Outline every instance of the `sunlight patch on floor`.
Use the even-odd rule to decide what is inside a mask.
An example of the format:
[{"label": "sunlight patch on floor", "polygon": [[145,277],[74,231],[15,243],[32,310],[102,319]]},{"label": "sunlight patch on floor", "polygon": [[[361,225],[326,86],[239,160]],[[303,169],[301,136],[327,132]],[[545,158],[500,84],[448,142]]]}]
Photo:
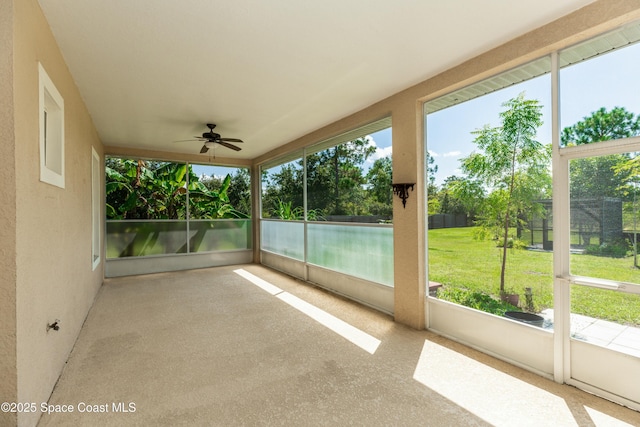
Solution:
[{"label": "sunlight patch on floor", "polygon": [[274,296],[283,292],[283,290],[272,284],[264,280],[259,277],[252,274],[243,269],[238,269],[233,271],[234,272],[252,283],[257,286]]},{"label": "sunlight patch on floor", "polygon": [[603,413],[587,406],[584,406],[585,411],[588,413],[595,426],[602,427],[633,427],[633,425],[629,424],[609,415]]},{"label": "sunlight patch on floor", "polygon": [[376,338],[340,319],[313,305],[246,271],[242,269],[238,269],[233,271],[260,288],[308,316],[319,323],[356,345],[370,354],[374,354],[381,342]]},{"label": "sunlight patch on floor", "polygon": [[527,425],[538,426],[543,425],[574,426],[578,425],[564,399],[528,383],[520,380],[452,350],[427,340],[424,345],[412,378],[493,425],[512,425],[514,420],[518,420],[517,424],[521,426]]}]

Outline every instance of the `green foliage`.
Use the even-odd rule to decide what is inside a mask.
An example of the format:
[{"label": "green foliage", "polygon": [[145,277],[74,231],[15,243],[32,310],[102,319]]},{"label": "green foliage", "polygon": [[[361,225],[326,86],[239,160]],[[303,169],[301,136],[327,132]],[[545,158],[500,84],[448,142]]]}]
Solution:
[{"label": "green foliage", "polygon": [[303,206],[303,180],[304,174],[301,165],[291,162],[280,166],[275,172],[263,171],[262,183],[264,187],[262,197],[262,213],[263,217],[268,218],[280,209],[279,203],[283,202],[287,202],[294,206]]},{"label": "green foliage", "polygon": [[[586,198],[615,197],[625,197],[628,193],[628,183],[639,175],[633,173],[638,171],[633,165],[634,161],[626,153],[572,160],[570,171],[571,195],[573,199]],[[634,114],[621,107],[616,107],[609,111],[603,107],[573,125],[562,130],[561,146],[581,145],[604,141],[631,137],[640,135],[640,114],[637,118]]]},{"label": "green foliage", "polygon": [[[520,213],[532,208],[535,198],[536,191],[543,187],[542,182],[550,183],[548,168],[550,163],[550,150],[535,139],[537,128],[542,125],[542,107],[538,100],[526,100],[523,93],[503,104],[507,109],[499,114],[503,126],[497,127],[487,126],[472,133],[476,135],[474,142],[480,149],[462,160],[462,169],[472,179],[477,179],[493,190],[483,205],[482,223],[485,227],[502,229],[503,242],[507,240],[509,227],[516,223]],[[507,246],[503,245],[500,280],[500,292],[504,294],[507,259]]]},{"label": "green foliage", "polygon": [[489,228],[480,226],[479,227],[475,227],[471,228],[471,233],[473,240],[480,241],[491,239],[495,235]]},{"label": "green foliage", "polygon": [[506,311],[520,311],[520,309],[501,300],[497,299],[486,293],[467,289],[450,286],[446,286],[438,290],[438,298],[452,302],[499,316],[503,316]]},{"label": "green foliage", "polygon": [[392,215],[392,161],[390,157],[383,157],[374,161],[373,165],[366,175],[367,182],[369,187],[368,191],[370,200],[370,210],[372,214],[390,216]]},{"label": "green foliage", "polygon": [[561,146],[580,145],[601,141],[611,140],[625,138],[640,135],[640,116],[634,117],[634,113],[628,112],[624,107],[614,107],[610,112],[603,107],[573,125],[563,129],[561,137]]},{"label": "green foliage", "polygon": [[511,239],[512,244],[511,245],[512,248],[518,250],[523,250],[528,248],[528,243],[520,239]]},{"label": "green foliage", "polygon": [[629,182],[633,177],[625,167],[630,158],[628,154],[615,154],[611,155],[583,158],[572,160],[570,166],[570,190],[572,199],[587,199],[607,197],[616,197],[625,198],[625,184]]},{"label": "green foliage", "polygon": [[467,214],[470,219],[475,219],[479,214],[484,202],[486,196],[484,187],[481,180],[464,177],[451,176],[446,178],[440,191],[437,196],[440,201],[441,208],[440,213],[459,214]]},{"label": "green foliage", "polygon": [[[453,287],[463,287],[472,291],[487,293],[498,299],[500,294],[497,285],[500,273],[499,262],[501,249],[497,251],[492,240],[475,240],[471,238],[476,227],[429,229],[428,242],[429,280]],[[510,251],[508,277],[510,291],[524,296],[526,287],[532,288],[533,294],[534,313],[553,307],[553,266],[552,253],[526,250],[518,251]],[[571,290],[572,312],[602,319],[640,326],[640,296],[581,286],[573,286]],[[594,277],[633,283],[640,283],[640,269],[634,268],[632,258],[618,258],[580,254],[571,254],[570,262],[572,273],[584,276]]]},{"label": "green foliage", "polygon": [[[528,246],[526,242],[520,239],[509,237],[507,240],[507,248],[520,250],[527,249]],[[496,247],[498,247],[502,248],[504,240],[502,239],[498,239],[496,243]]]},{"label": "green foliage", "polygon": [[108,219],[186,219],[187,187],[188,183],[190,217],[198,219],[247,218],[248,215],[235,209],[230,203],[228,195],[231,179],[229,175],[223,179],[217,189],[208,188],[193,172],[191,166],[181,163],[158,162],[139,160],[109,158],[106,163],[106,210]]},{"label": "green foliage", "polygon": [[618,258],[623,258],[627,256],[632,247],[630,243],[625,239],[618,239],[611,242],[605,242],[600,245],[587,245],[584,250],[584,253],[588,255],[600,256]]},{"label": "green foliage", "polygon": [[[292,207],[292,202],[286,202],[279,200],[276,208],[273,212],[273,216],[283,220],[304,220],[304,210],[302,206]],[[311,209],[307,211],[307,219],[310,221],[320,221],[325,220],[321,213],[316,210]]]},{"label": "green foliage", "polygon": [[[308,208],[307,219],[316,220],[331,215],[371,215],[392,216],[392,162],[390,157],[376,159],[366,176],[363,171],[364,162],[375,152],[375,146],[366,138],[359,138],[306,156],[306,162],[301,159],[287,163],[263,172],[262,215],[266,218],[287,216],[291,214],[281,203],[290,203],[292,208],[296,206],[303,206],[303,188],[305,177],[303,166],[306,163],[307,204]],[[295,216],[301,219],[303,215],[298,211]]]},{"label": "green foliage", "polygon": [[[370,144],[366,138],[360,138],[308,155],[306,159],[307,173],[307,207],[324,212],[328,215],[359,215],[368,214],[365,210],[359,208],[364,206],[365,192],[363,187],[366,183],[362,168],[364,161],[375,152],[375,146]],[[386,174],[385,166],[381,165],[379,169]],[[384,181],[384,176],[380,179]]]},{"label": "green foliage", "polygon": [[285,220],[300,220],[304,218],[304,209],[300,206],[292,207],[292,201],[286,202],[281,201],[283,200],[279,200],[277,205],[273,212],[275,217]]}]

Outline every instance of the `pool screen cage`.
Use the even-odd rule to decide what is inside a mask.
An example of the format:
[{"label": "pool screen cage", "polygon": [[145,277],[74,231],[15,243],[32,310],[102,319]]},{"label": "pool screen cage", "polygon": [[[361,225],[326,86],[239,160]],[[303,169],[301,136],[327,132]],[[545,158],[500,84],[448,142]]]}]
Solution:
[{"label": "pool screen cage", "polygon": [[[577,199],[571,200],[570,222],[571,226],[571,249],[582,249],[590,245],[601,245],[606,242],[610,242],[624,237],[623,230],[622,202],[620,198],[600,197],[601,198]],[[537,201],[543,206],[542,215],[532,215],[529,224],[531,247],[546,250],[553,250],[553,226],[552,203],[550,199]]]}]

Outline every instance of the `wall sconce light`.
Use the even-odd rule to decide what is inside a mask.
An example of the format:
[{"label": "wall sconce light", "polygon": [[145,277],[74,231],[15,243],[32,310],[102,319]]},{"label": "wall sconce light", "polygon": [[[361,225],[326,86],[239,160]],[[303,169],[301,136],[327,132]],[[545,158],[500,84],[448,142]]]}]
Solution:
[{"label": "wall sconce light", "polygon": [[395,183],[393,184],[392,185],[393,189],[393,193],[397,195],[401,198],[403,204],[403,208],[406,208],[406,201],[409,196],[409,195],[408,191],[410,187],[412,192],[415,184],[416,183]]}]

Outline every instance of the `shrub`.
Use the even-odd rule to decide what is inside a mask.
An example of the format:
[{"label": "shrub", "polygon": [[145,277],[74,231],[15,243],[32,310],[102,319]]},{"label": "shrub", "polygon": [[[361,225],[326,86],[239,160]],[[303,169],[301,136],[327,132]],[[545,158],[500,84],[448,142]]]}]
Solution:
[{"label": "shrub", "polygon": [[600,245],[587,245],[584,250],[584,253],[588,255],[601,256],[617,258],[621,258],[626,257],[631,247],[629,243],[626,239],[617,239],[610,242],[605,242]]},{"label": "shrub", "polygon": [[488,294],[482,292],[467,290],[469,289],[446,286],[438,290],[438,298],[479,310],[501,316],[507,311],[520,311],[520,309],[500,300],[495,298]]},{"label": "shrub", "polygon": [[[526,242],[520,239],[508,238],[507,243],[507,248],[520,249],[526,249],[528,246]],[[499,239],[498,243],[497,241],[496,247],[502,247],[503,245],[503,239]]]},{"label": "shrub", "polygon": [[493,234],[489,228],[485,227],[474,227],[472,230],[472,238],[477,241],[480,241],[487,240],[493,237]]}]

